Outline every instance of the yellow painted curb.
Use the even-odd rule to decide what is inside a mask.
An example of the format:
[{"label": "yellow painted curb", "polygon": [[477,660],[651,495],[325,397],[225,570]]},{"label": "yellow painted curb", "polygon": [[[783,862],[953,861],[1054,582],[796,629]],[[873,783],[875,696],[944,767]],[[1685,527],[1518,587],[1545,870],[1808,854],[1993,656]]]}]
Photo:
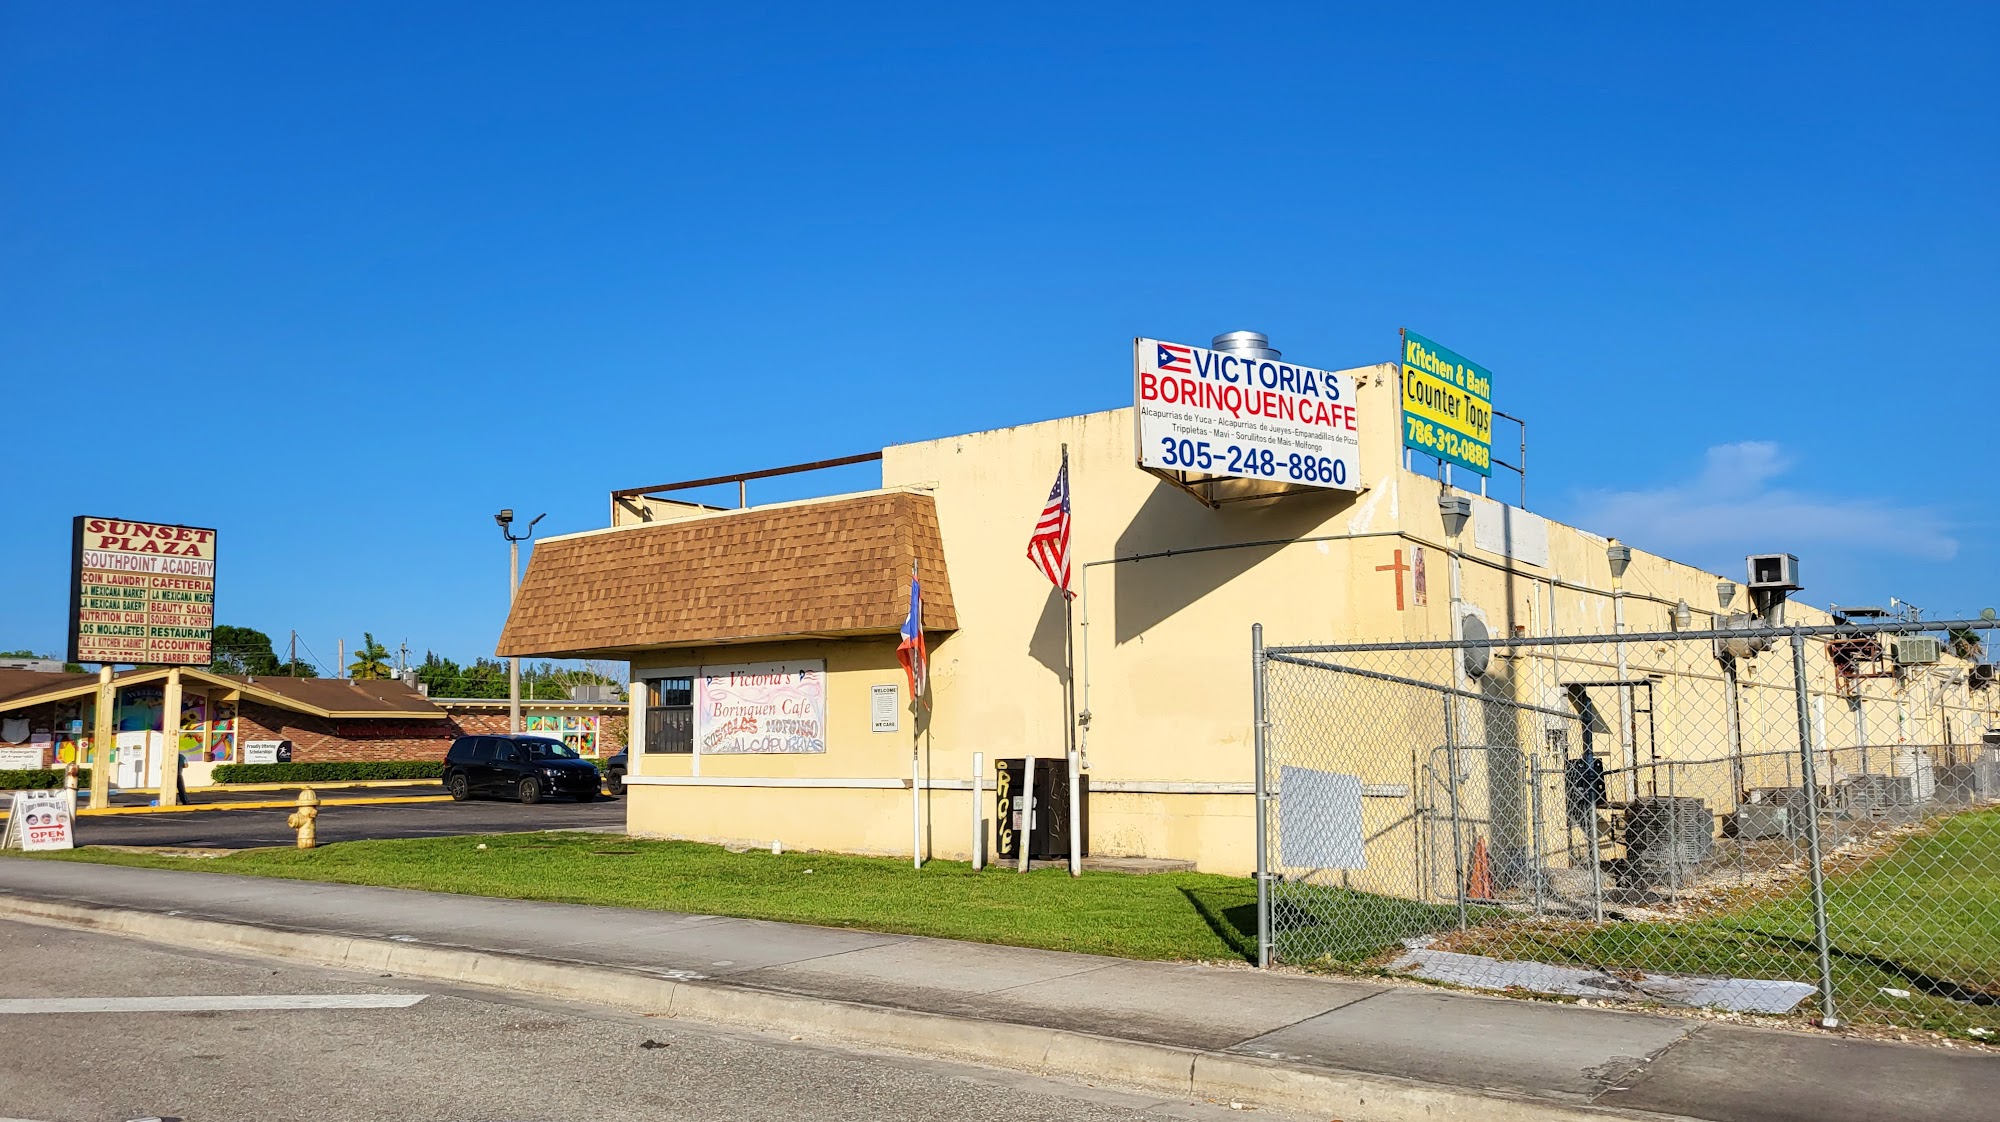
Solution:
[{"label": "yellow painted curb", "polygon": [[[317,790],[367,788],[386,788],[420,786],[439,786],[442,782],[441,778],[431,779],[333,781],[306,781],[196,785],[185,788],[190,793],[264,792],[269,791],[296,790],[309,786]],[[121,792],[131,794],[157,794],[157,788],[116,788]]]},{"label": "yellow painted curb", "polygon": [[[115,807],[103,809],[79,808],[78,816],[105,816],[258,809],[297,808],[297,799],[160,806]],[[450,795],[431,795],[427,796],[393,796],[321,800],[320,806],[363,805],[384,805],[408,803],[429,803],[450,801]]]}]

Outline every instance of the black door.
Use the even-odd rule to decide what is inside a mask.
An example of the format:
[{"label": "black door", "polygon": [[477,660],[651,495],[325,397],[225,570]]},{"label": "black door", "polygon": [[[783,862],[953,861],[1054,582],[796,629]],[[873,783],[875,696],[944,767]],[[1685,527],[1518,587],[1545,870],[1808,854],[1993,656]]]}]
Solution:
[{"label": "black door", "polygon": [[492,782],[495,793],[510,795],[516,793],[520,779],[531,773],[528,754],[512,739],[495,737],[491,738],[497,747],[492,768]]},{"label": "black door", "polygon": [[500,737],[482,736],[467,771],[473,790],[483,794],[493,794],[499,790],[498,757],[505,742]]}]

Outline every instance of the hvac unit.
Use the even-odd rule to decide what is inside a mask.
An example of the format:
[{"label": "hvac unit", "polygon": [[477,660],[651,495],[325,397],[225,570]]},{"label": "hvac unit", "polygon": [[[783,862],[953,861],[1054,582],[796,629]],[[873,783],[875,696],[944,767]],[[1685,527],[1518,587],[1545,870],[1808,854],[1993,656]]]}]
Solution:
[{"label": "hvac unit", "polygon": [[1798,836],[1791,809],[1787,806],[1767,804],[1744,804],[1738,807],[1735,820],[1736,836],[1740,841],[1748,841],[1779,837],[1792,838]]},{"label": "hvac unit", "polygon": [[1748,576],[1748,587],[1753,593],[1760,591],[1785,592],[1799,591],[1803,587],[1799,582],[1799,563],[1796,555],[1784,554],[1752,555],[1747,558]]},{"label": "hvac unit", "polygon": [[1917,801],[1914,777],[1905,776],[1867,774],[1852,777],[1839,783],[1836,789],[1836,802],[1856,817],[1880,817],[1891,808],[1914,806]]},{"label": "hvac unit", "polygon": [[1637,799],[1628,806],[1622,839],[1627,849],[1627,884],[1652,884],[1686,875],[1714,854],[1714,814],[1702,799],[1683,797],[1653,797]]},{"label": "hvac unit", "polygon": [[1976,690],[1983,690],[1991,686],[1995,680],[1996,670],[1995,665],[1990,663],[1980,663],[1970,668],[1968,683],[1969,688]]},{"label": "hvac unit", "polygon": [[1940,661],[1942,654],[1942,642],[1936,638],[1928,636],[1899,636],[1894,640],[1893,653],[1895,662],[1902,666],[1935,664]]}]

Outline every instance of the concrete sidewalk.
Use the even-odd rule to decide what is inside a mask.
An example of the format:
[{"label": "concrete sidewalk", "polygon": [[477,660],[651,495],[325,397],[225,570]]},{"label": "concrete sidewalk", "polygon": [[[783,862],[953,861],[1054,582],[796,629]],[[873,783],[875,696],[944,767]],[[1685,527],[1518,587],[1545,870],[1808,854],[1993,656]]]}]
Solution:
[{"label": "concrete sidewalk", "polygon": [[[1751,1122],[1877,1118],[1958,1120],[1982,1116],[2000,1096],[2000,1057],[1670,1017],[1242,969],[1158,963],[678,913],[537,903],[202,873],[10,859],[0,861],[0,916],[41,919],[500,986],[646,1006],[674,1015],[781,1028],[1133,1083],[1176,1083],[1200,1093],[1320,1110],[1349,1120],[1436,1117],[1521,1118],[1660,1115]],[[79,912],[75,904],[119,913]]]}]

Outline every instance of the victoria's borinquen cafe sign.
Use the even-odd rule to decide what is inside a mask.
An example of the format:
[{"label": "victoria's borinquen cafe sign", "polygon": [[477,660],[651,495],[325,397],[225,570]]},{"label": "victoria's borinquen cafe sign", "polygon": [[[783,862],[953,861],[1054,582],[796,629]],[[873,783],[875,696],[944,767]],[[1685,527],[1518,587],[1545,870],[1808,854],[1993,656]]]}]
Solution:
[{"label": "victoria's borinquen cafe sign", "polygon": [[69,660],[79,663],[206,666],[211,663],[217,535],[214,529],[85,516],[74,519]]}]

